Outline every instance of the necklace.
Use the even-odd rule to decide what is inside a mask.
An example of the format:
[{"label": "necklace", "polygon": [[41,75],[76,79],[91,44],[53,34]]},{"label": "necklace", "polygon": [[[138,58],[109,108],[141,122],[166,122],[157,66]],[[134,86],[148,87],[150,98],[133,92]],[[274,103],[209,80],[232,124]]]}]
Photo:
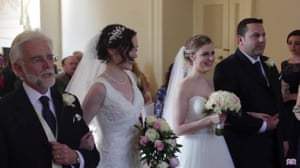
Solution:
[{"label": "necklace", "polygon": [[114,79],[111,75],[106,72],[103,73],[114,83],[124,85],[122,84],[126,84],[126,80],[124,76],[120,81],[119,79],[119,81]]}]

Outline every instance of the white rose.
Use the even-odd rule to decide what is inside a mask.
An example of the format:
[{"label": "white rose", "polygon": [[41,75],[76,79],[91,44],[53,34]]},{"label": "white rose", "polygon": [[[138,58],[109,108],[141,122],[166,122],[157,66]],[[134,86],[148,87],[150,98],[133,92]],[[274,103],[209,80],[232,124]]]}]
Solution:
[{"label": "white rose", "polygon": [[269,59],[268,58],[265,62],[267,66],[268,64],[268,67],[272,67],[276,64],[275,63],[273,60]]},{"label": "white rose", "polygon": [[76,105],[73,104],[75,101],[76,100],[74,96],[66,93],[65,93],[61,96],[63,97],[63,101],[66,106],[70,106],[74,107]]},{"label": "white rose", "polygon": [[169,164],[168,163],[164,161],[160,161],[158,165],[157,164],[157,168],[168,168],[169,166]]},{"label": "white rose", "polygon": [[166,142],[166,143],[171,145],[173,147],[177,146],[175,145],[177,144],[175,139],[168,139],[164,141]]},{"label": "white rose", "polygon": [[149,140],[153,142],[158,139],[159,139],[159,134],[155,129],[149,128],[148,130],[147,128],[147,132],[146,130],[145,136],[147,136]]},{"label": "white rose", "polygon": [[170,130],[170,129],[169,125],[166,121],[162,121],[161,124],[160,131],[165,132],[171,131]]},{"label": "white rose", "polygon": [[157,118],[153,116],[148,116],[147,115],[146,120],[147,125],[153,125],[151,124],[157,120]]}]

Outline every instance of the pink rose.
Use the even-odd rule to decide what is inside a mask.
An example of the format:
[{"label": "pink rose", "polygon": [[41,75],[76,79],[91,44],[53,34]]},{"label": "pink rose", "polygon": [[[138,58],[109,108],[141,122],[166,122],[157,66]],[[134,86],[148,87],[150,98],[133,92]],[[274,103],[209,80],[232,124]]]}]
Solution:
[{"label": "pink rose", "polygon": [[145,146],[149,140],[148,137],[144,136],[141,136],[140,139],[140,143],[139,141],[140,145]]},{"label": "pink rose", "polygon": [[159,120],[155,120],[157,121],[153,122],[153,128],[157,130],[159,130],[161,128],[161,124]]},{"label": "pink rose", "polygon": [[168,161],[170,162],[170,167],[173,168],[177,167],[179,164],[179,160],[176,158],[172,158]]},{"label": "pink rose", "polygon": [[158,140],[156,140],[154,145],[155,147],[158,151],[162,151],[164,148],[164,143],[162,141]]}]

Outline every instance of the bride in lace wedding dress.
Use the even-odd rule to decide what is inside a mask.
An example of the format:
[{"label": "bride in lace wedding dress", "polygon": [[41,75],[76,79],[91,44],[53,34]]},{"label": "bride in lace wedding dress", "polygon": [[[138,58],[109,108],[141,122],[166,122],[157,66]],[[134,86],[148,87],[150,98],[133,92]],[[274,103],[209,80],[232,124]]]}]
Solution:
[{"label": "bride in lace wedding dress", "polygon": [[175,132],[179,137],[178,143],[183,145],[178,156],[179,162],[181,168],[233,168],[234,166],[225,141],[223,136],[217,136],[212,132],[211,125],[226,121],[226,116],[214,114],[208,115],[203,114],[205,104],[210,94],[214,91],[212,83],[208,79],[206,74],[213,66],[215,58],[213,44],[209,37],[202,35],[196,35],[188,39],[184,47],[182,47],[177,55],[171,75],[170,81],[167,93],[166,102],[163,114],[163,116],[172,126]]},{"label": "bride in lace wedding dress", "polygon": [[[85,54],[82,61],[79,65],[67,89],[69,91],[77,95],[76,92],[81,95],[77,96],[83,99],[82,107],[84,120],[88,123],[96,124],[94,127],[101,130],[101,135],[96,135],[95,139],[100,152],[100,160],[99,167],[108,168],[137,168],[141,167],[139,155],[137,148],[138,142],[138,132],[134,125],[138,123],[141,111],[144,104],[143,97],[136,84],[135,77],[132,72],[124,69],[130,69],[137,55],[137,41],[136,32],[122,25],[108,25],[103,29],[101,34],[96,43],[92,45],[96,53],[98,59],[105,62],[96,61],[96,58],[84,58],[90,56]],[[89,89],[87,93],[85,92],[87,85]],[[91,77],[95,79],[84,79]],[[90,59],[90,61],[85,61],[85,59]],[[96,72],[90,72],[91,69]]]}]

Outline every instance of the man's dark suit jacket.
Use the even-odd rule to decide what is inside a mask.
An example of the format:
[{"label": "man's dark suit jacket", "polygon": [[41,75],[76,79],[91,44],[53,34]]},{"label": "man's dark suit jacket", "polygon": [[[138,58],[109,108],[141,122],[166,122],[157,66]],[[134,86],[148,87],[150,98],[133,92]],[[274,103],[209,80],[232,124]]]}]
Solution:
[{"label": "man's dark suit jacket", "polygon": [[3,80],[3,85],[4,86],[0,87],[0,97],[3,97],[14,90],[16,87],[22,83],[20,79],[17,77],[16,76],[13,72],[10,66],[6,66],[0,73],[1,73]]},{"label": "man's dark suit jacket", "polygon": [[[52,157],[51,150],[52,150],[42,126],[30,101],[22,86],[4,98],[0,100],[0,168],[19,168],[23,167],[38,168],[51,168],[51,163]],[[54,103],[56,113],[58,134],[57,141],[61,143],[66,144],[71,148],[80,151],[84,158],[85,162],[85,167],[93,168],[98,164],[99,158],[99,154],[95,147],[92,151],[79,149],[80,140],[83,135],[89,131],[87,126],[82,118],[75,117],[75,113],[82,116],[82,111],[78,100],[75,101],[75,107],[64,105],[62,97],[57,91],[52,88],[51,93]],[[67,168],[71,166],[63,166]],[[75,165],[76,168],[79,165]]]},{"label": "man's dark suit jacket", "polygon": [[255,66],[251,63],[249,59],[245,57],[241,51],[238,48],[235,53],[222,61],[216,66],[214,74],[214,84],[216,90],[226,90],[234,92],[241,99],[242,111],[242,116],[240,117],[229,115],[227,117],[226,123],[229,123],[225,128],[225,138],[234,162],[236,168],[275,168],[283,165],[281,127],[281,121],[275,131],[269,131],[262,133],[258,133],[263,121],[259,119],[247,115],[246,112],[254,112],[265,113],[271,115],[278,113],[280,118],[283,111],[283,105],[279,73],[275,65],[266,64],[268,57],[262,56],[260,58],[267,77],[269,81],[269,87],[266,81]]},{"label": "man's dark suit jacket", "polygon": [[65,72],[62,72],[56,75],[56,80],[55,85],[60,93],[63,93],[69,82],[71,78],[70,76],[69,78],[68,74],[67,76]]}]

